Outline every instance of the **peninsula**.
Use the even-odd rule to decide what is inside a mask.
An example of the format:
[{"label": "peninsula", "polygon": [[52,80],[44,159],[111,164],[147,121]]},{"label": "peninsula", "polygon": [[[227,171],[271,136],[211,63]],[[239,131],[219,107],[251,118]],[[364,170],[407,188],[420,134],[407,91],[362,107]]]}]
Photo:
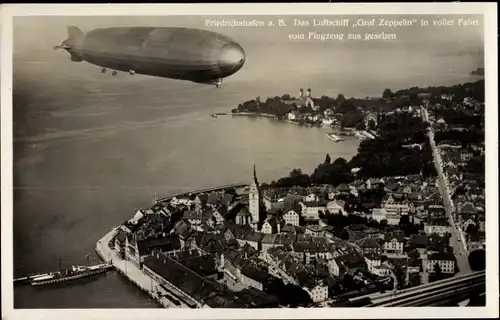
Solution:
[{"label": "peninsula", "polygon": [[[198,308],[255,308],[344,306],[354,298],[392,289],[405,289],[478,270],[484,270],[485,217],[484,162],[484,80],[451,87],[412,88],[394,93],[387,88],[382,99],[368,100],[322,97],[306,107],[321,112],[340,113],[345,121],[370,112],[377,137],[361,142],[356,156],[349,160],[326,158],[310,175],[294,168],[288,176],[266,184],[259,182],[255,165],[249,183],[186,193],[157,200],[151,208],[138,210],[132,218],[115,227],[97,242],[96,250],[102,259],[113,264],[116,269],[165,307]],[[281,119],[302,107],[284,101],[298,101],[288,97],[275,97],[261,103],[259,98],[242,104],[232,113],[247,112],[272,114]],[[368,305],[371,299],[361,300]]]}]

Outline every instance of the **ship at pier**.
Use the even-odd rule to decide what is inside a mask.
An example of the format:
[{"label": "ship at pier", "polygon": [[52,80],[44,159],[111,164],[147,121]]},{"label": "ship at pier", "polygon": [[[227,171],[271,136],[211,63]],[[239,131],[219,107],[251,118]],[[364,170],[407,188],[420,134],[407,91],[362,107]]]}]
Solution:
[{"label": "ship at pier", "polygon": [[65,282],[79,279],[87,277],[93,276],[104,273],[112,269],[113,265],[110,263],[105,263],[103,264],[92,265],[86,266],[73,266],[70,268],[61,268],[57,271],[48,273],[31,278],[31,286],[40,286],[53,284]]}]

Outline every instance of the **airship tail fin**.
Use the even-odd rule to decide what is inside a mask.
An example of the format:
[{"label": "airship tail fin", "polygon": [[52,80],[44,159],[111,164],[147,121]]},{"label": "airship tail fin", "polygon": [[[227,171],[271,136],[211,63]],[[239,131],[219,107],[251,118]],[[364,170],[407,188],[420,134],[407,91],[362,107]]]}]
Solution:
[{"label": "airship tail fin", "polygon": [[73,46],[80,43],[83,38],[84,34],[83,33],[78,27],[74,26],[68,26],[67,31],[68,35],[68,39],[65,42],[65,44],[69,46]]}]

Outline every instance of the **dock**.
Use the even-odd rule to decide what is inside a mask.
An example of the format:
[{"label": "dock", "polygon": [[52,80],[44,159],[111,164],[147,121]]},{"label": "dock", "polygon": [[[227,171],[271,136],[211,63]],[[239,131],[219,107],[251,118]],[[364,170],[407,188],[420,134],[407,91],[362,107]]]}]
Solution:
[{"label": "dock", "polygon": [[171,291],[175,291],[175,288],[171,287],[167,290],[165,289],[168,284],[161,283],[145,274],[137,265],[130,261],[122,259],[119,257],[117,252],[109,247],[109,242],[113,239],[117,232],[118,227],[115,227],[96,243],[96,247],[95,249],[99,256],[106,262],[112,264],[116,271],[117,271],[140,289],[146,293],[164,308],[191,308],[183,302],[173,297]]}]

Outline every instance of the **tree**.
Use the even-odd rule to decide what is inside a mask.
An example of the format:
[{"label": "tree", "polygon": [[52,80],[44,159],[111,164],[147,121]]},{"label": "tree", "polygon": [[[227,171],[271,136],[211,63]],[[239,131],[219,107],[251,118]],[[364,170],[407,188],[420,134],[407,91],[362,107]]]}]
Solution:
[{"label": "tree", "polygon": [[372,119],[371,118],[368,122],[368,128],[366,129],[375,131],[377,126],[374,120]]},{"label": "tree", "polygon": [[479,173],[484,174],[485,172],[485,157],[483,154],[482,156],[474,157],[469,160],[466,167],[467,172],[472,173]]},{"label": "tree", "polygon": [[383,93],[382,97],[385,98],[390,98],[394,97],[394,93],[389,89],[385,89],[383,92]]},{"label": "tree", "polygon": [[266,291],[270,294],[275,295],[284,306],[292,307],[305,306],[313,302],[308,293],[300,287],[290,284],[285,285],[281,279],[273,279],[269,285]]},{"label": "tree", "polygon": [[330,164],[331,163],[331,159],[329,154],[327,154],[326,157],[325,162],[326,164]]},{"label": "tree", "polygon": [[475,250],[470,253],[468,257],[468,261],[470,266],[473,271],[481,271],[485,270],[486,266],[485,255],[485,250],[481,249],[477,250]]},{"label": "tree", "polygon": [[355,129],[356,127],[356,130],[361,130],[359,131],[366,130],[366,126],[364,121],[360,121],[357,125],[356,123]]},{"label": "tree", "polygon": [[338,94],[337,99],[336,97],[336,102],[339,103],[346,100],[345,96],[342,94]]},{"label": "tree", "polygon": [[442,270],[438,263],[435,263],[434,267],[433,280],[432,282],[437,281],[443,279],[443,275]]},{"label": "tree", "polygon": [[422,99],[416,94],[412,94],[410,97],[410,104],[413,105],[420,105],[422,103]]}]

